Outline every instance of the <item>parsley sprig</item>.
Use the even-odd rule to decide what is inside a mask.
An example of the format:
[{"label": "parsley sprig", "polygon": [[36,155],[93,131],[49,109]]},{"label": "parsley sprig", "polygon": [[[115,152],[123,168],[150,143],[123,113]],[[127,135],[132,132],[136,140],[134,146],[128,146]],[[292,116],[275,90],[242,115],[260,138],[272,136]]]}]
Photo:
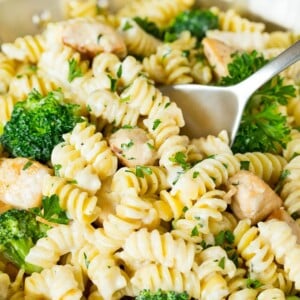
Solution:
[{"label": "parsley sprig", "polygon": [[68,77],[68,81],[71,82],[77,77],[79,77],[83,76],[82,71],[77,61],[73,58],[68,61],[69,67]]},{"label": "parsley sprig", "polygon": [[234,242],[235,238],[233,233],[231,231],[227,230],[223,231],[220,231],[215,237],[215,245],[220,246],[225,250],[227,254],[229,259],[231,259],[238,268],[238,255],[236,250],[234,246]]},{"label": "parsley sprig", "polygon": [[[244,112],[241,122],[240,127],[233,145],[232,149],[235,153],[239,152],[241,153],[258,151],[263,152],[279,153],[281,149],[285,147],[290,138],[290,129],[286,117],[280,113],[279,106],[287,104],[289,98],[295,96],[295,88],[291,85],[284,85],[283,80],[280,76],[276,76],[265,84],[253,94],[249,100]],[[226,86],[237,84],[248,77],[263,66],[269,61],[256,51],[250,53],[234,53],[232,62],[228,66],[228,76],[221,78],[219,85]]]},{"label": "parsley sprig", "polygon": [[42,208],[38,207],[30,209],[34,214],[50,222],[54,223],[63,224],[67,224],[69,223],[69,219],[67,216],[66,211],[61,208],[59,203],[59,199],[58,195],[54,194],[50,196],[43,196],[42,201]]}]

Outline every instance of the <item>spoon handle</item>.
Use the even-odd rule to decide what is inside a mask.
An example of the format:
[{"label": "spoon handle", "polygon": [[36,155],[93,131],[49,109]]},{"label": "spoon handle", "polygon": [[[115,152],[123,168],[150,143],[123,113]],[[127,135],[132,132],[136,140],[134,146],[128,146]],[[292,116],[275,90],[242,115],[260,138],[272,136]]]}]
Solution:
[{"label": "spoon handle", "polygon": [[246,103],[249,96],[255,92],[256,90],[273,77],[300,59],[300,40],[294,44],[268,63],[249,77],[240,83],[236,85],[236,89],[243,95]]}]

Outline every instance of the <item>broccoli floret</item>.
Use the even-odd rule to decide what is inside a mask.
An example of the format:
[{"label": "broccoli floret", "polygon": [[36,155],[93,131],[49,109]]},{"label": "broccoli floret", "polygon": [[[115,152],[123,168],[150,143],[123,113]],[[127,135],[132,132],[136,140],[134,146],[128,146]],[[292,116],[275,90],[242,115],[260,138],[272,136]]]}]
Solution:
[{"label": "broccoli floret", "polygon": [[188,10],[183,12],[176,16],[169,27],[165,31],[164,40],[167,42],[171,42],[177,39],[181,32],[186,31],[190,31],[192,36],[196,37],[199,42],[205,37],[206,31],[212,29],[216,29],[219,27],[219,23],[218,16],[212,13],[211,11],[207,10],[195,9],[191,9],[193,10]]},{"label": "broccoli floret", "polygon": [[4,126],[3,133],[0,137],[0,141],[6,151],[13,157],[27,157],[45,163],[49,161],[52,150],[54,146],[61,142],[63,134],[72,130],[77,122],[83,121],[79,114],[79,105],[64,103],[64,99],[63,94],[59,91],[54,91],[50,92],[44,98],[37,90],[33,90],[24,101],[17,102],[14,107],[11,118]]},{"label": "broccoli floret", "polygon": [[38,239],[46,236],[46,233],[50,227],[37,221],[35,215],[29,211],[25,210],[12,209],[5,212],[0,215],[0,253],[11,262],[20,268],[24,269],[26,273],[41,272],[41,268],[32,264],[25,262],[25,258],[29,252],[30,249],[34,246]]},{"label": "broccoli floret", "polygon": [[155,292],[151,292],[150,290],[144,289],[146,290],[142,290],[136,298],[138,300],[187,300],[190,298],[186,292],[179,293],[174,291],[165,291],[159,290]]}]

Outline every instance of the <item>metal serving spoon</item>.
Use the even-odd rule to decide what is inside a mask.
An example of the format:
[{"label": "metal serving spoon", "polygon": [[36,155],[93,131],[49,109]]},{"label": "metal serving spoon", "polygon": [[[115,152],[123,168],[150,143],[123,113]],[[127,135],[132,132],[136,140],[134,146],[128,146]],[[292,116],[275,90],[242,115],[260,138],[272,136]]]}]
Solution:
[{"label": "metal serving spoon", "polygon": [[236,136],[244,109],[250,96],[260,87],[270,79],[300,59],[300,41],[298,41],[267,64],[245,80],[236,85],[228,87],[207,86],[196,84],[185,84],[169,86],[163,86],[159,88],[165,95],[169,96],[171,100],[175,101],[182,110],[185,118],[186,124],[182,132],[190,137],[196,137],[205,136],[209,134],[217,135],[222,130],[227,130],[232,144]]}]

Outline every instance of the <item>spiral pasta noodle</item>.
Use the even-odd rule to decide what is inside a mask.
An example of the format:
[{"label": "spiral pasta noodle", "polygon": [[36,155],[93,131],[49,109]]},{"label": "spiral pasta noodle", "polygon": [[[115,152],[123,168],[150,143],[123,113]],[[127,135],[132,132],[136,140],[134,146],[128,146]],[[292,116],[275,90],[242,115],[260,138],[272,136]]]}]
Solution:
[{"label": "spiral pasta noodle", "polygon": [[79,287],[74,275],[74,267],[67,265],[62,266],[56,265],[50,269],[46,269],[39,273],[34,273],[29,277],[25,278],[25,297],[32,299],[39,299],[42,297],[49,297],[49,295],[51,299],[81,299],[82,295],[82,291]]},{"label": "spiral pasta noodle", "polygon": [[100,90],[96,90],[95,92],[91,94],[87,103],[91,110],[91,114],[98,118],[101,117],[106,120],[110,123],[112,123],[116,126],[126,126],[124,125],[134,126],[137,124],[139,116],[139,110],[131,108],[125,103],[121,102],[119,97],[109,91]]},{"label": "spiral pasta noodle", "polygon": [[235,242],[237,246],[237,250],[240,254],[245,260],[247,265],[250,270],[251,276],[258,279],[263,283],[272,285],[276,280],[276,275],[277,267],[274,261],[274,257],[272,252],[268,245],[264,241],[259,235],[258,228],[250,226],[250,222],[247,220],[241,220],[238,224],[234,231],[235,238]]},{"label": "spiral pasta noodle", "polygon": [[98,292],[103,298],[108,300],[112,299],[113,295],[127,286],[126,278],[117,264],[115,258],[111,255],[104,255],[100,252],[92,244],[88,244],[80,249],[73,259],[75,259],[74,263],[77,264],[87,272],[89,277],[96,286]]},{"label": "spiral pasta noodle", "polygon": [[[178,292],[182,292],[186,291],[190,296],[199,299],[201,294],[201,289],[200,284],[197,273],[195,271],[191,271],[186,273],[179,272],[177,269],[171,268],[166,267],[158,264],[148,264],[136,271],[131,279],[131,282],[136,295],[138,295],[138,292],[144,289],[149,289],[154,292],[160,288],[167,291],[170,290]],[[165,280],[166,277],[169,280]]]},{"label": "spiral pasta noodle", "polygon": [[[126,44],[129,53],[140,56],[148,56],[156,52],[156,48],[162,43],[159,40],[147,33],[141,28],[139,26],[133,19],[126,18],[122,18],[119,29],[119,31],[122,35]],[[123,29],[126,28],[126,30]]]},{"label": "spiral pasta noodle", "polygon": [[208,135],[207,137],[203,137],[196,139],[192,139],[191,143],[200,154],[205,157],[217,154],[226,153],[232,154],[232,152],[229,146],[229,139],[227,131],[223,131],[219,133],[217,137],[216,136]]},{"label": "spiral pasta noodle", "polygon": [[288,213],[291,215],[297,214],[300,210],[300,203],[299,199],[300,185],[298,181],[294,182],[295,181],[292,181],[285,184],[284,185],[280,194],[280,195],[284,202],[284,205]]},{"label": "spiral pasta noodle", "polygon": [[230,154],[219,154],[212,158],[208,158],[198,163],[185,173],[179,177],[178,181],[175,184],[172,189],[171,194],[176,196],[185,201],[194,200],[203,195],[206,191],[213,190],[221,184],[226,182],[229,176],[231,176],[238,171],[240,167],[240,163],[234,155]]},{"label": "spiral pasta noodle", "polygon": [[85,122],[81,122],[76,125],[71,133],[64,135],[64,140],[74,146],[75,149],[81,153],[81,154],[89,164],[93,166],[94,170],[102,180],[114,174],[117,168],[117,159],[112,152],[108,146],[101,133],[96,131],[95,125],[89,125]]},{"label": "spiral pasta noodle", "polygon": [[293,158],[300,153],[300,149],[299,145],[300,139],[300,135],[298,131],[294,130],[292,130],[291,135],[291,140],[287,143],[286,147],[283,151],[283,155],[287,161],[289,161]]},{"label": "spiral pasta noodle", "polygon": [[224,12],[219,10],[217,7],[214,7],[210,10],[217,15],[219,19],[219,28],[223,31],[244,32],[260,32],[264,31],[265,27],[265,24],[258,22],[254,22],[250,21],[247,19],[240,16],[237,12],[232,9],[230,9]]},{"label": "spiral pasta noodle", "polygon": [[[25,184],[39,192],[40,206],[29,211],[36,215],[36,220],[47,225],[47,234],[36,241],[27,254],[24,262],[36,266],[41,272],[26,275],[24,269],[11,266],[10,257],[0,253],[0,299],[69,299],[106,300],[133,299],[146,289],[155,292],[186,293],[188,298],[205,300],[280,299],[299,294],[300,288],[299,246],[294,232],[300,224],[300,150],[299,142],[300,108],[299,101],[300,63],[294,64],[280,74],[280,79],[272,85],[276,95],[278,84],[283,86],[278,91],[291,96],[277,106],[291,132],[286,148],[273,149],[277,154],[258,152],[235,153],[226,131],[193,139],[185,135],[185,120],[182,110],[158,85],[193,83],[217,85],[218,81],[215,70],[219,61],[213,64],[206,46],[188,24],[197,14],[195,0],[138,0],[124,1],[117,6],[106,0],[62,0],[66,20],[47,24],[41,35],[21,37],[10,43],[4,43],[0,53],[0,135],[6,130],[17,101],[35,100],[30,93],[35,90],[44,96],[58,89],[64,96],[61,103],[77,104],[80,122],[62,136],[51,152],[51,160],[43,165],[50,170],[40,183],[28,184],[28,177],[24,178]],[[219,20],[219,30],[204,30],[206,38],[220,40],[228,45],[228,51],[258,51],[267,59],[271,59],[299,39],[299,35],[288,31],[265,32],[265,24],[248,19],[233,10],[223,11],[217,8],[207,8],[208,17],[213,13]],[[0,136],[0,192],[7,190],[6,179],[12,180],[11,186],[24,196],[29,193],[13,183],[13,176],[18,176],[35,161],[30,157],[18,172],[2,166],[2,161],[14,161]],[[254,214],[262,214],[272,200],[272,195],[282,199],[281,215],[274,212],[255,225],[239,216],[248,216],[248,210],[255,208]],[[244,169],[249,169],[249,195],[245,200],[239,197],[239,182],[232,179],[247,173]],[[257,198],[264,197],[265,193],[256,192],[260,182],[271,194],[259,204]],[[6,194],[0,202],[0,214],[12,207],[5,204]],[[56,224],[56,213],[60,220],[60,212],[66,215],[65,225]],[[285,216],[288,221],[268,220]],[[297,86],[293,96],[289,84]],[[175,29],[177,21],[183,25]],[[48,202],[55,195],[55,203]],[[176,40],[167,43],[168,38]],[[261,210],[254,207],[258,203]]]},{"label": "spiral pasta noodle", "polygon": [[8,91],[9,85],[11,81],[15,75],[15,72],[16,64],[14,60],[7,57],[3,55],[3,56],[4,57],[0,56],[0,93],[4,93]]},{"label": "spiral pasta noodle", "polygon": [[158,48],[157,53],[151,55],[143,60],[143,64],[146,71],[149,74],[150,78],[159,83],[166,84],[186,83],[190,83],[194,80],[191,75],[191,68],[188,59],[182,55],[182,51],[177,49],[173,49],[169,46],[164,45]]},{"label": "spiral pasta noodle", "polygon": [[32,74],[28,75],[26,74],[15,77],[11,81],[9,87],[9,94],[16,98],[17,99],[21,100],[25,100],[27,96],[33,89],[37,90],[40,94],[44,96],[48,94],[49,92],[57,89],[58,85],[50,80],[44,77],[37,74]]},{"label": "spiral pasta noodle", "polygon": [[240,162],[249,162],[249,170],[269,184],[272,185],[276,184],[278,181],[282,171],[286,163],[285,159],[281,156],[269,153],[253,152],[252,153],[236,154],[235,155]]},{"label": "spiral pasta noodle", "polygon": [[299,290],[300,282],[300,278],[299,265],[296,259],[300,252],[300,246],[297,244],[295,235],[293,235],[292,230],[287,223],[274,219],[269,221],[264,222],[260,222],[258,225],[261,236],[266,240],[273,252],[278,263],[283,264],[285,272],[288,274],[288,278],[295,283],[295,288]]},{"label": "spiral pasta noodle", "polygon": [[162,167],[158,167],[154,166],[149,168],[147,173],[144,172],[142,176],[137,176],[136,168],[130,168],[124,167],[118,170],[114,175],[112,181],[112,190],[119,192],[124,191],[129,188],[134,188],[137,194],[141,196],[147,194],[156,194],[163,190],[168,189],[169,185],[167,181],[167,177],[166,170]]},{"label": "spiral pasta noodle", "polygon": [[4,124],[10,120],[13,109],[16,102],[16,101],[12,96],[8,94],[3,94],[5,95],[0,95],[0,104],[1,108],[0,115],[0,124],[4,125]]},{"label": "spiral pasta noodle", "polygon": [[148,201],[147,197],[138,197],[136,190],[132,188],[128,188],[126,191],[121,193],[121,199],[120,203],[116,207],[116,215],[122,220],[133,220],[139,223],[139,227],[145,227],[151,229],[149,230],[156,228],[160,222],[158,213],[153,206],[152,201]]},{"label": "spiral pasta noodle", "polygon": [[33,264],[40,266],[44,268],[50,268],[54,266],[58,261],[60,257],[71,251],[75,251],[76,249],[80,247],[84,244],[84,240],[83,233],[78,225],[75,224],[70,226],[64,225],[59,225],[55,227],[50,229],[47,233],[47,237],[39,239],[36,245],[30,249],[29,253],[26,257],[26,261]]},{"label": "spiral pasta noodle", "polygon": [[56,194],[59,198],[59,203],[62,209],[66,209],[70,217],[82,223],[91,223],[98,217],[99,209],[97,206],[97,200],[96,196],[91,196],[85,191],[81,189],[72,183],[68,183],[69,180],[55,176],[49,176],[43,181],[42,192],[44,196],[50,196]]},{"label": "spiral pasta noodle", "polygon": [[153,0],[145,2],[138,0],[134,0],[129,3],[122,8],[118,12],[118,16],[123,17],[133,17],[137,15],[142,17],[147,18],[151,21],[156,23],[158,26],[163,27],[169,23],[176,15],[185,10],[189,8],[194,4],[195,0],[168,0],[162,2],[158,0]]},{"label": "spiral pasta noodle", "polygon": [[76,185],[88,191],[89,193],[94,194],[100,189],[101,185],[101,181],[96,172],[93,168],[81,155],[80,151],[76,150],[73,146],[63,143],[60,143],[55,146],[51,154],[51,162],[53,166],[59,166],[59,176],[76,181]]},{"label": "spiral pasta noodle", "polygon": [[64,13],[67,18],[86,17],[95,17],[97,14],[98,9],[97,6],[97,1],[95,0],[81,1],[83,0],[64,0]]},{"label": "spiral pasta noodle", "polygon": [[37,63],[45,49],[45,43],[43,35],[36,35],[34,36],[28,35],[24,37],[19,37],[12,43],[5,43],[1,46],[4,53],[10,58],[15,59],[21,61],[33,63]]},{"label": "spiral pasta noodle", "polygon": [[157,229],[150,232],[145,229],[142,229],[129,235],[125,241],[123,249],[123,255],[130,260],[152,263],[157,263],[167,267],[173,267],[184,273],[190,271],[194,262],[195,250],[195,244],[187,242],[182,239],[175,239],[170,233],[160,234]]}]

